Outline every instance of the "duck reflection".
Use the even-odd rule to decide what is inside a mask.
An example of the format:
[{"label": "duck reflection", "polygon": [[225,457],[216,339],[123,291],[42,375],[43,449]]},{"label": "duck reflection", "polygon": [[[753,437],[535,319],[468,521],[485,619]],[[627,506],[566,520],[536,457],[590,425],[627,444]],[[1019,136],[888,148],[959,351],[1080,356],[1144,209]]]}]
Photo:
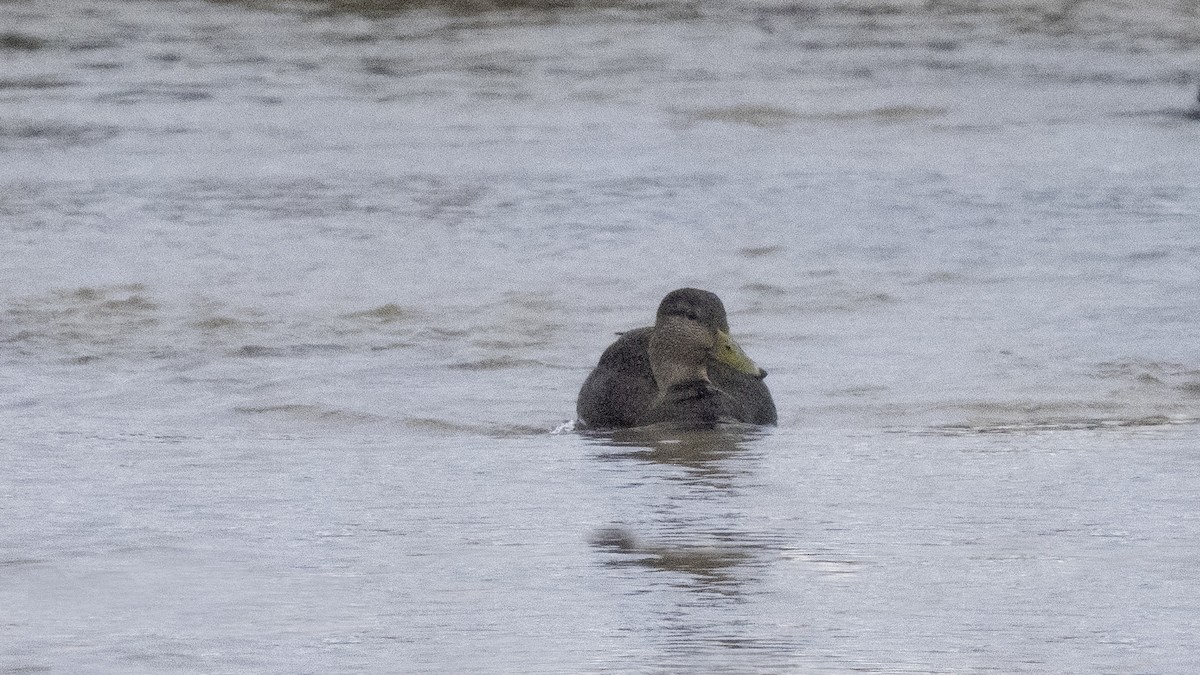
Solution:
[{"label": "duck reflection", "polygon": [[600,549],[630,555],[610,562],[614,566],[634,565],[660,571],[686,573],[701,583],[695,588],[729,595],[736,594],[739,581],[733,570],[751,559],[750,547],[733,545],[711,546],[653,544],[639,541],[627,528],[611,527],[598,530],[591,539],[592,545]]},{"label": "duck reflection", "polygon": [[636,459],[656,464],[678,466],[687,470],[684,481],[703,483],[716,487],[729,487],[731,478],[741,471],[735,464],[725,461],[750,453],[749,446],[754,440],[769,432],[762,426],[733,424],[711,429],[695,429],[670,425],[658,425],[606,431],[589,431],[583,433],[594,443],[610,449],[597,454],[598,459],[613,461]]},{"label": "duck reflection", "polygon": [[[689,588],[733,595],[742,579],[737,570],[755,561],[765,544],[735,527],[737,519],[736,501],[738,477],[751,471],[747,465],[755,456],[752,443],[769,431],[754,425],[732,425],[709,429],[690,429],[666,424],[601,432],[584,432],[591,441],[603,448],[596,458],[609,462],[624,462],[634,479],[628,484],[634,488],[664,479],[675,488],[651,497],[656,504],[646,504],[640,513],[653,517],[649,527],[665,534],[659,541],[641,539],[627,526],[601,528],[592,535],[591,544],[598,549],[622,555],[608,564],[629,565],[686,574],[695,582]],[[659,468],[676,466],[685,470],[662,477]],[[715,506],[725,524],[709,518],[705,513]]]},{"label": "duck reflection", "polygon": [[656,426],[582,433],[597,449],[596,458],[605,464],[605,474],[618,479],[612,490],[613,524],[595,529],[588,540],[601,566],[608,568],[644,612],[631,612],[626,629],[646,636],[663,649],[664,656],[680,673],[698,670],[694,665],[707,659],[740,659],[751,652],[786,661],[800,646],[789,636],[784,636],[745,613],[788,544],[788,536],[760,517],[761,498],[755,477],[764,458],[757,442],[772,430],[754,425],[722,425],[709,429]]}]

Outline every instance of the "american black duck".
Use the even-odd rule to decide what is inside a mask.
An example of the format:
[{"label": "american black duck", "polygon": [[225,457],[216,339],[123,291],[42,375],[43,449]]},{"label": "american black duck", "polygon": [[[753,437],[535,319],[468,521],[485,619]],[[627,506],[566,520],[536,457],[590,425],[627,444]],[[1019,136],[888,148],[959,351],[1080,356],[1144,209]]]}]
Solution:
[{"label": "american black duck", "polygon": [[758,424],[776,424],[777,418],[774,403],[763,379],[767,374],[752,362],[730,336],[724,304],[714,293],[692,288],[671,291],[659,305],[655,325],[625,332],[606,349],[583,385],[576,404],[579,419],[592,428],[620,428],[662,423],[705,428],[720,422],[744,422]]}]

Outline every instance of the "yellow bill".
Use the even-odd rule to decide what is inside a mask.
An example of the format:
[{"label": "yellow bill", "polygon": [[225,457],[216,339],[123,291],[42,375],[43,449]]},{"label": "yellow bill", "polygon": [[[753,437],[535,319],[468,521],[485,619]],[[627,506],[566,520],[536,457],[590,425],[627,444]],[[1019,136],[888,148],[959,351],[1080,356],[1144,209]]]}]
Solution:
[{"label": "yellow bill", "polygon": [[717,360],[742,373],[755,377],[764,377],[766,373],[753,362],[727,332],[718,329],[715,354]]}]

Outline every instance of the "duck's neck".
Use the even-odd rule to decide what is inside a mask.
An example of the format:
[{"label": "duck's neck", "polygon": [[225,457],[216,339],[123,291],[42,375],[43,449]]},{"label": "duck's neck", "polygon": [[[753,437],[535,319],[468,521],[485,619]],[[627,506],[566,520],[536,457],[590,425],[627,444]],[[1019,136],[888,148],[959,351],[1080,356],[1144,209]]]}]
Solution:
[{"label": "duck's neck", "polygon": [[664,392],[676,385],[689,382],[709,382],[707,367],[709,349],[702,339],[688,331],[680,330],[676,325],[659,325],[650,339],[648,347],[651,369],[660,392]]},{"label": "duck's neck", "polygon": [[677,385],[692,382],[709,382],[706,366],[704,362],[698,363],[688,363],[672,360],[670,358],[656,359],[652,350],[651,355],[651,367],[657,385],[660,392],[664,392]]}]

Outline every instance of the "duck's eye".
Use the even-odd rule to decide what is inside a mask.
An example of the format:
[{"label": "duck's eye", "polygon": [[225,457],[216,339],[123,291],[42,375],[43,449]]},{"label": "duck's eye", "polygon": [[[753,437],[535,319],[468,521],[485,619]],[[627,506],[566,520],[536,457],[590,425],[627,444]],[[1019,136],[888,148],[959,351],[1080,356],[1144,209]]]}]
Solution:
[{"label": "duck's eye", "polygon": [[688,319],[692,321],[698,321],[699,317],[698,313],[693,310],[686,310],[683,315]]}]

